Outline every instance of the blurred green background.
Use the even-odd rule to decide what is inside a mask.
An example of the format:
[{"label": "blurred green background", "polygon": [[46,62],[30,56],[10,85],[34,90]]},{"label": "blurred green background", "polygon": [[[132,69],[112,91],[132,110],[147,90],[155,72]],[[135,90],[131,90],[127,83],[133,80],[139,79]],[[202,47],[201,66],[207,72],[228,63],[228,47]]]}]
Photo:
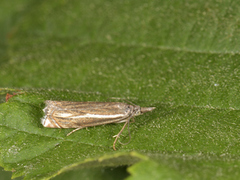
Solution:
[{"label": "blurred green background", "polygon": [[[240,105],[239,84],[240,10],[239,1],[219,0],[186,0],[182,1],[132,0],[113,1],[109,0],[78,1],[60,0],[47,1],[23,0],[1,0],[0,5],[0,101],[0,124],[1,132],[0,136],[2,143],[0,147],[1,156],[0,165],[10,170],[19,166],[15,176],[23,174],[30,178],[46,178],[55,175],[65,166],[84,161],[75,150],[71,156],[58,160],[48,157],[43,158],[41,149],[36,150],[39,158],[34,157],[34,153],[26,153],[31,160],[21,161],[24,156],[12,154],[8,156],[8,151],[18,143],[20,148],[26,148],[20,145],[27,139],[29,144],[26,149],[48,146],[47,142],[62,155],[63,151],[54,146],[59,143],[63,149],[70,150],[66,142],[78,147],[87,144],[85,157],[93,159],[111,155],[113,166],[95,168],[91,167],[85,171],[81,169],[75,171],[70,168],[68,174],[60,174],[56,179],[80,176],[91,179],[98,177],[105,179],[128,177],[134,179],[146,178],[199,179],[238,179],[240,175],[239,170],[239,109]],[[150,159],[128,168],[132,163],[125,161],[119,168],[111,148],[112,137],[122,126],[106,126],[79,132],[80,136],[72,136],[68,142],[64,138],[68,130],[46,130],[41,127],[40,122],[42,104],[46,99],[80,101],[107,101],[109,97],[118,97],[127,99],[141,106],[157,106],[156,110],[152,113],[136,118],[137,122],[130,126],[133,138],[129,145],[118,147],[120,152],[129,153],[127,157],[133,157],[130,152],[135,151]],[[6,94],[20,91],[24,93],[5,103]],[[0,178],[9,179],[12,173],[1,171]],[[16,130],[19,141],[14,140],[11,136]],[[42,166],[54,168],[48,171],[36,163],[41,161]],[[43,141],[37,144],[33,134]],[[42,137],[46,135],[51,138]],[[36,162],[31,159],[36,158]]]}]

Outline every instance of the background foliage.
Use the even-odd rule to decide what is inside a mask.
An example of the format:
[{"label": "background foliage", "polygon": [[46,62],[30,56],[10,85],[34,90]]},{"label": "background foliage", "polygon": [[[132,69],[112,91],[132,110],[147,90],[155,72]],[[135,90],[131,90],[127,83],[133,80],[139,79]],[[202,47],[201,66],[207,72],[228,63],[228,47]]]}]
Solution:
[{"label": "background foliage", "polygon": [[[129,0],[115,1],[106,0],[80,1],[55,0],[51,1],[17,0],[8,1],[4,0],[0,2],[0,76],[0,165],[7,171],[12,171],[13,178],[22,176],[26,179],[64,179],[68,178],[101,179],[160,179],[239,179],[239,154],[239,117],[240,113],[239,78],[240,7],[238,1],[219,0],[203,1],[190,0],[180,1]],[[128,99],[139,106],[155,106],[156,110],[135,118],[135,122],[130,125],[132,140],[127,146],[117,145],[118,152],[112,150],[113,136],[121,129],[122,124],[105,125],[81,130],[68,137],[65,136],[72,129],[48,129],[42,127],[40,120],[43,115],[44,101],[48,99],[76,101],[109,101],[110,96]],[[6,93],[17,94],[5,102]],[[121,138],[123,142],[128,141],[127,130]],[[4,178],[10,175],[1,173]]]}]

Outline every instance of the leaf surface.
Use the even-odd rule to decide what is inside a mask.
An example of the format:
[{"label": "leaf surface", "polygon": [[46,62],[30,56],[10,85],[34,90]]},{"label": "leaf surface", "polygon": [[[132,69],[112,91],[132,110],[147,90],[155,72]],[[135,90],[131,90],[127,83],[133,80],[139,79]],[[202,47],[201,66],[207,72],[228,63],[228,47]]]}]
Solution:
[{"label": "leaf surface", "polygon": [[[240,97],[239,92],[239,7],[238,2],[220,1],[148,1],[103,1],[99,0],[87,1],[44,1],[38,2],[31,0],[12,1],[12,6],[4,0],[0,2],[3,10],[0,14],[1,39],[0,62],[0,165],[6,170],[13,172],[13,177],[24,176],[25,179],[42,179],[72,177],[85,179],[108,178],[149,179],[239,179],[239,157],[240,153],[239,114]],[[131,143],[125,146],[117,143],[117,151],[112,150],[113,136],[119,132],[123,124],[113,124],[82,129],[67,137],[66,135],[73,129],[54,129],[44,128],[41,124],[45,100],[92,101],[113,101],[112,97],[123,98],[143,107],[157,107],[154,111],[135,118],[135,123],[130,123]],[[120,139],[123,143],[128,141],[128,133],[126,129]],[[14,95],[6,102],[6,93]]]}]

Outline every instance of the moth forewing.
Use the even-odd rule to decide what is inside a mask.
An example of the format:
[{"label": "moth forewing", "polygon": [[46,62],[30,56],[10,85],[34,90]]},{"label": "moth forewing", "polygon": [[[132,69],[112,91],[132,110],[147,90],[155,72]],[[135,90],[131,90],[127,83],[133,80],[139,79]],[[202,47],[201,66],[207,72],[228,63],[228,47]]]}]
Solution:
[{"label": "moth forewing", "polygon": [[115,102],[81,102],[59,101],[46,101],[46,107],[44,108],[45,116],[42,120],[43,127],[56,128],[78,128],[79,126],[83,127],[87,127],[101,125],[111,123],[117,123],[124,122],[133,112],[134,106],[123,103]]},{"label": "moth forewing", "polygon": [[118,102],[82,102],[60,101],[53,101],[45,100],[46,106],[43,110],[45,115],[42,119],[42,123],[44,127],[53,128],[76,128],[67,135],[69,135],[74,132],[85,127],[89,127],[112,123],[119,123],[126,122],[121,131],[117,134],[114,143],[113,148],[115,151],[115,144],[126,125],[130,120],[133,117],[152,110],[156,108],[152,107],[148,108],[142,108],[139,106],[135,106],[124,103]]}]

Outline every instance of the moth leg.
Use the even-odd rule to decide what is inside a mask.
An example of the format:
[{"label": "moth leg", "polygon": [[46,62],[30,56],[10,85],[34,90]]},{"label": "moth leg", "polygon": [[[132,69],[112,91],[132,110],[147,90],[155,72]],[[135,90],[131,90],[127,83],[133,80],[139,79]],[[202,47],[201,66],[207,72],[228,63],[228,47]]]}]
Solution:
[{"label": "moth leg", "polygon": [[79,127],[75,129],[66,135],[68,136],[72,134],[72,133],[81,129],[85,127],[80,127],[82,126]]},{"label": "moth leg", "polygon": [[133,116],[132,121],[131,123],[135,123],[135,120]]},{"label": "moth leg", "polygon": [[[131,116],[126,122],[118,134],[112,137],[116,137],[114,142],[113,145],[113,149],[116,150],[115,145],[118,139],[125,128],[128,123],[129,125],[129,122],[131,118]],[[122,144],[122,143],[121,142],[121,144]]]},{"label": "moth leg", "polygon": [[119,141],[121,140],[118,140],[119,143],[123,145],[126,145],[130,143],[131,139],[131,134],[129,129],[130,119],[128,122],[128,129],[129,137],[129,141],[127,143],[123,143]]}]

